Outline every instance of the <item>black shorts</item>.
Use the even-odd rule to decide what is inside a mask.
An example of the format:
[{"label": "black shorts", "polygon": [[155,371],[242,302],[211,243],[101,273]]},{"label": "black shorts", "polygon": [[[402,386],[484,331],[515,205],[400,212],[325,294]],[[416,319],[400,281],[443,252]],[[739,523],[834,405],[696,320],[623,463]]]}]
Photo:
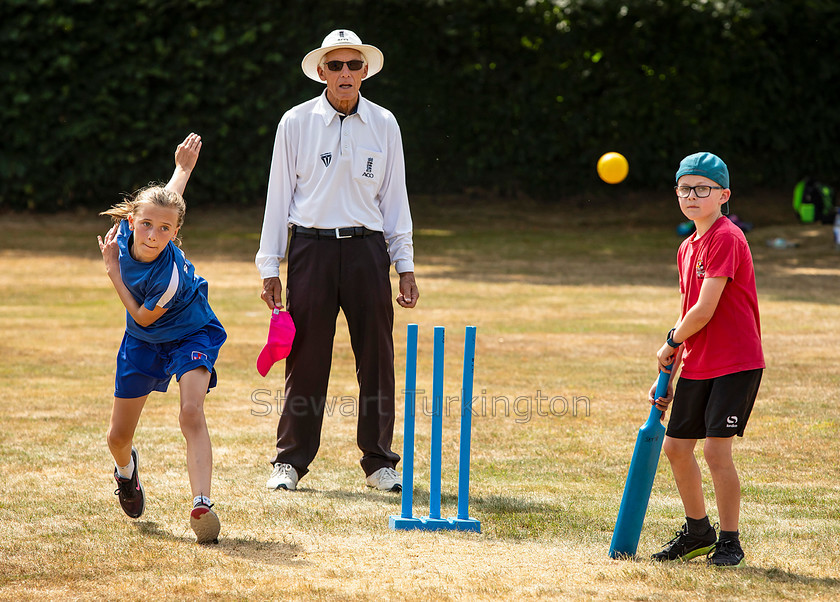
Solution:
[{"label": "black shorts", "polygon": [[677,383],[666,435],[673,438],[684,439],[702,439],[708,437],[716,437],[725,438],[735,436],[742,436],[753,407],[764,369],[755,369],[702,380],[693,380],[680,377]]}]

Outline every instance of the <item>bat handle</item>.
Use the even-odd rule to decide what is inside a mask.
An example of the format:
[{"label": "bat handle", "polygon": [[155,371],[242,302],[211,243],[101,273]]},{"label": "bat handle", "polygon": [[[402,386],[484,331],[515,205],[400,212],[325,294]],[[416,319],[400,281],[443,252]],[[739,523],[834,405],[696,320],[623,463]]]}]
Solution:
[{"label": "bat handle", "polygon": [[[674,364],[672,363],[666,367],[669,372],[662,370],[660,371],[656,386],[654,397],[654,400],[667,395],[668,387],[671,377]],[[664,412],[660,410],[653,404],[649,420],[661,421],[664,416]]]}]

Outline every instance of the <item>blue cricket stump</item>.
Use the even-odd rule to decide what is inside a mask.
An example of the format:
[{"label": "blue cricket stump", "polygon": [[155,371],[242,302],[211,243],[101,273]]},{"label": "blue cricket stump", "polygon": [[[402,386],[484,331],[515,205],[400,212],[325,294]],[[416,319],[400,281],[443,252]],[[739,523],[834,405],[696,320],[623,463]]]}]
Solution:
[{"label": "blue cricket stump", "polygon": [[416,372],[418,329],[417,324],[409,324],[407,335],[405,405],[402,499],[400,516],[389,516],[389,528],[397,530],[455,530],[480,532],[480,521],[469,516],[469,468],[476,329],[473,325],[466,328],[464,354],[459,459],[457,517],[441,519],[442,431],[444,355],[445,331],[443,327],[434,328],[432,423],[430,458],[430,497],[428,517],[413,517],[414,458],[415,409],[416,397]]}]

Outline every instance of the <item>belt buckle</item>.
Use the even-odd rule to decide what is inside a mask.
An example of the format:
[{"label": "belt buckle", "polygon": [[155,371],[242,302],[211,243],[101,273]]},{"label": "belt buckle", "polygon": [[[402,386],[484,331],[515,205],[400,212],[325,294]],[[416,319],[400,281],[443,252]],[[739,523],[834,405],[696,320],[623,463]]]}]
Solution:
[{"label": "belt buckle", "polygon": [[335,229],[335,235],[336,239],[343,239],[352,238],[354,234],[343,236],[339,233],[341,228],[337,227]]}]

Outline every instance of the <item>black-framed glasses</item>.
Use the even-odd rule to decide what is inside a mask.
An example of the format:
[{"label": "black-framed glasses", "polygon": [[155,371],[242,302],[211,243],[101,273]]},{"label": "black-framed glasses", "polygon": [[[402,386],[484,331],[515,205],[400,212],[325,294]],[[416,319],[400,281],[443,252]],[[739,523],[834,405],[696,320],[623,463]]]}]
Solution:
[{"label": "black-framed glasses", "polygon": [[674,188],[678,197],[683,198],[687,198],[693,190],[697,198],[702,198],[709,197],[713,189],[724,189],[724,187],[720,186],[698,185],[700,186],[675,186]]},{"label": "black-framed glasses", "polygon": [[345,64],[350,71],[358,71],[362,69],[364,65],[364,61],[359,59],[355,59],[353,60],[345,61],[335,60],[327,61],[323,64],[331,71],[336,72],[341,72]]}]

